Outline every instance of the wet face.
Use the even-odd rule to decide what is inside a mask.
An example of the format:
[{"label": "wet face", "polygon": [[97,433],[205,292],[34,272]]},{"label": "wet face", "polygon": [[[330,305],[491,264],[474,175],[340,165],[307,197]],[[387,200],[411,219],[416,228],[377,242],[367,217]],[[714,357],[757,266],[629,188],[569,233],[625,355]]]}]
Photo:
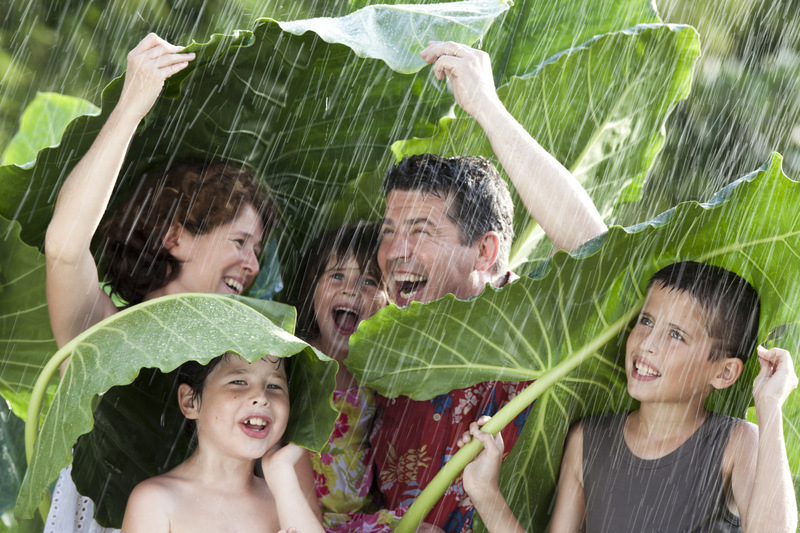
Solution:
[{"label": "wet face", "polygon": [[240,294],[252,284],[259,271],[258,257],[260,253],[264,229],[260,218],[254,208],[248,204],[242,208],[236,217],[230,222],[216,227],[204,234],[194,235],[185,230],[167,245],[170,253],[183,263],[177,279],[168,285],[168,293],[195,292],[202,292],[228,294]]},{"label": "wet face", "polygon": [[372,316],[381,308],[387,305],[387,296],[378,279],[374,276],[361,270],[356,259],[350,256],[343,262],[334,257],[330,259],[320,279],[317,283],[314,294],[314,311],[320,333],[314,344],[327,355],[341,360],[347,355],[349,348],[349,338],[356,330],[361,321]]},{"label": "wet face", "polygon": [[236,355],[228,355],[211,371],[204,384],[202,398],[191,399],[192,392],[190,386],[183,383],[178,391],[182,410],[187,418],[196,420],[198,435],[198,448],[202,450],[213,448],[225,454],[248,460],[260,458],[282,438],[289,419],[289,390],[283,360],[268,356],[251,363]]},{"label": "wet face", "polygon": [[679,403],[702,402],[710,391],[713,378],[721,371],[724,361],[708,361],[713,342],[706,331],[706,313],[700,304],[688,293],[654,286],[649,291],[643,308],[627,342],[626,351],[626,368],[628,393],[634,398],[643,402]]},{"label": "wet face", "polygon": [[382,235],[378,255],[378,261],[388,287],[390,296],[399,307],[407,306],[411,301],[430,302],[451,293],[461,299],[467,299],[480,293],[488,280],[487,274],[475,268],[479,254],[478,245],[463,245],[460,241],[460,230],[447,216],[449,205],[445,199],[424,192],[392,190],[387,196],[385,217],[382,226]]}]

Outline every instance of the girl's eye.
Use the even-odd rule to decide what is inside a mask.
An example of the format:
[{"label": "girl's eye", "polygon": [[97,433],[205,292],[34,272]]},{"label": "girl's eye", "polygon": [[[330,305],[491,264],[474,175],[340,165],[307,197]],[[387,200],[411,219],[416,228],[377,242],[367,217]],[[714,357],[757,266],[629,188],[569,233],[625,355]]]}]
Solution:
[{"label": "girl's eye", "polygon": [[231,384],[236,385],[246,385],[246,381],[245,380],[237,379],[238,380],[233,380],[232,379]]},{"label": "girl's eye", "polygon": [[639,323],[645,326],[652,326],[653,324],[652,320],[649,317],[645,316],[640,316],[639,321]]},{"label": "girl's eye", "polygon": [[233,239],[233,241],[236,245],[239,249],[240,248],[244,247],[244,240],[242,239]]},{"label": "girl's eye", "polygon": [[333,279],[339,281],[344,280],[344,274],[340,272],[333,272],[331,275],[331,279]]},{"label": "girl's eye", "polygon": [[363,284],[369,286],[376,286],[379,284],[378,283],[375,279],[371,278],[366,278],[363,280]]},{"label": "girl's eye", "polygon": [[681,341],[685,340],[684,339],[680,332],[676,330],[671,330],[670,332],[670,336],[674,339]]},{"label": "girl's eye", "polygon": [[267,388],[273,390],[280,390],[280,391],[284,390],[283,386],[279,383],[271,383],[267,385]]},{"label": "girl's eye", "polygon": [[383,227],[381,230],[381,234],[385,236],[386,235],[390,235],[394,233],[394,230],[391,228],[387,227]]}]

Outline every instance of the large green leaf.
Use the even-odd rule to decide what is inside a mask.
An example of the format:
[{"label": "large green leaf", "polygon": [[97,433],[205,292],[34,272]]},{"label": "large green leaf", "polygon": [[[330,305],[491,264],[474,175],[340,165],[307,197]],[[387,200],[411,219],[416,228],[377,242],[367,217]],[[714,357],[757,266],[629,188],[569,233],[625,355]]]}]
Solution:
[{"label": "large green leaf", "polygon": [[19,130],[6,147],[0,159],[0,165],[9,165],[14,164],[22,166],[35,160],[37,154],[42,148],[58,144],[67,125],[78,116],[96,114],[100,109],[83,99],[56,93],[39,93],[23,112]]},{"label": "large green leaf", "polygon": [[0,485],[0,516],[13,507],[16,500],[16,495],[22,482],[26,467],[24,444],[24,423],[20,418],[16,417],[6,405],[0,402],[0,473],[4,482]]},{"label": "large green leaf", "polygon": [[[537,397],[517,446],[503,467],[501,485],[523,525],[540,529],[546,526],[551,495],[557,476],[564,438],[570,423],[591,412],[627,409],[629,401],[624,392],[624,369],[620,356],[626,333],[643,302],[647,279],[662,266],[682,259],[711,263],[739,273],[756,286],[762,298],[761,339],[778,325],[796,321],[800,308],[800,292],[795,281],[800,274],[800,184],[785,177],[780,170],[780,156],[774,155],[763,169],[722,190],[706,204],[684,203],[645,224],[627,229],[617,227],[585,245],[575,257],[561,251],[533,278],[524,278],[499,291],[488,289],[474,301],[460,301],[451,296],[430,304],[413,303],[408,309],[389,307],[364,323],[353,337],[347,364],[361,383],[391,397],[402,394],[423,400],[447,391],[487,380],[537,380],[530,390],[517,398],[522,405]],[[712,408],[743,417],[749,401],[755,358],[736,387],[711,398]],[[515,413],[498,414],[490,430],[497,430],[511,420]]]},{"label": "large green leaf", "polygon": [[[387,63],[408,71],[421,69],[423,61],[411,58],[429,40],[453,35],[469,43],[480,37],[490,21],[507,7],[503,0],[472,0],[453,4],[444,14],[441,8],[422,5],[400,11],[397,7],[371,8],[372,17],[319,19],[288,24],[262,18],[252,31],[238,31],[231,35],[214,35],[207,43],[190,45],[187,49],[198,55],[188,68],[168,81],[165,90],[133,140],[121,181],[123,191],[134,185],[148,166],[174,158],[222,158],[248,164],[275,192],[284,210],[282,228],[298,239],[318,226],[325,214],[311,213],[323,198],[338,195],[346,182],[365,169],[376,168],[388,153],[388,146],[398,138],[431,132],[433,125],[450,104],[425,74],[398,74]],[[101,116],[77,119],[68,128],[59,148],[40,152],[35,168],[0,167],[0,215],[18,219],[23,225],[23,240],[40,247],[58,185],[90,145],[118,99],[123,80],[119,77],[103,91]],[[381,59],[363,58],[348,45],[326,42],[315,32],[319,30],[328,39],[331,27],[337,27],[350,44],[364,51],[374,42],[394,42],[397,46],[381,48]],[[398,43],[396,26],[402,20],[404,32],[419,38]],[[415,47],[409,51],[400,44]]]},{"label": "large green leaf", "polygon": [[[365,168],[378,168],[394,140],[415,133],[431,133],[433,124],[449,105],[425,74],[398,74],[386,64],[408,71],[421,68],[424,63],[416,54],[428,40],[448,35],[471,42],[479,37],[494,17],[508,7],[504,0],[475,0],[450,4],[446,7],[378,8],[339,19],[317,19],[287,23],[262,19],[253,30],[213,36],[208,43],[189,46],[198,56],[188,69],[169,81],[162,96],[133,139],[114,202],[120,203],[148,166],[174,158],[225,158],[249,164],[277,195],[283,212],[281,241],[283,250],[295,250],[306,236],[329,223],[327,211],[318,208],[327,198],[351,191],[345,184]],[[123,82],[120,77],[103,91],[101,115],[80,117],[71,123],[58,146],[41,150],[33,167],[0,166],[0,216],[21,225],[20,235],[3,230],[0,270],[7,277],[11,267],[19,288],[16,299],[0,298],[4,349],[0,354],[4,383],[0,392],[22,416],[32,382],[55,347],[50,334],[44,295],[44,261],[22,243],[41,248],[59,185],[90,145],[118,99]],[[357,203],[368,211],[339,213],[340,219],[376,215],[372,201]],[[361,57],[374,42],[392,42],[395,46],[371,52],[374,59]],[[330,32],[337,29],[350,46],[336,43]],[[397,30],[411,37],[401,43]],[[16,258],[20,249],[32,258]],[[59,101],[61,108],[69,108],[67,101]],[[333,43],[324,42],[317,31]]]},{"label": "large green leaf", "polygon": [[45,258],[37,249],[22,242],[20,238],[20,224],[11,222],[0,216],[0,394],[9,404],[16,415],[24,419],[27,406],[33,384],[42,367],[57,349],[50,327],[45,294]]},{"label": "large green leaf", "polygon": [[[587,190],[603,216],[608,218],[619,204],[640,199],[642,184],[664,141],[663,124],[678,101],[689,94],[693,66],[700,54],[699,37],[693,28],[686,26],[645,25],[602,36],[552,57],[532,72],[521,77],[514,77],[498,88],[498,94],[508,109],[544,148],[565,165]],[[456,118],[444,118],[435,136],[425,139],[415,139],[395,144],[394,151],[397,156],[428,152],[446,155],[474,154],[495,157],[484,133],[474,120],[458,112]],[[511,266],[522,271],[528,270],[521,265],[530,258],[535,246],[543,234],[528,213],[518,196],[514,194],[516,239],[512,248]]]},{"label": "large green leaf", "polygon": [[[531,71],[554,54],[573,47],[598,35],[621,30],[638,24],[660,22],[652,2],[645,0],[609,0],[602,2],[591,0],[563,0],[556,3],[548,0],[515,0],[513,6],[495,21],[481,42],[481,48],[492,56],[495,78],[498,85],[512,76],[524,74]],[[351,4],[358,6],[373,4],[389,4],[402,3],[402,0],[351,0]],[[420,4],[437,3],[442,0],[424,0]]]},{"label": "large green leaf", "polygon": [[102,435],[81,439],[75,449],[76,482],[83,494],[95,498],[99,520],[119,526],[127,497],[137,482],[173,467],[185,457],[186,447],[179,444],[182,425],[167,406],[178,401],[169,391],[175,376],[156,376],[148,370],[131,391],[120,390],[119,386],[133,383],[142,369],[158,369],[168,374],[188,359],[205,363],[222,353],[233,352],[250,361],[269,355],[280,357],[292,356],[290,374],[291,413],[286,438],[310,449],[319,450],[327,441],[338,413],[331,404],[337,364],[272,322],[272,317],[280,324],[293,323],[294,309],[281,304],[198,294],[162,297],[121,311],[78,336],[59,351],[55,360],[72,357],[42,425],[16,507],[16,515],[25,518],[31,516],[46,489],[61,469],[72,462],[72,450],[79,436],[89,433],[96,421]]}]

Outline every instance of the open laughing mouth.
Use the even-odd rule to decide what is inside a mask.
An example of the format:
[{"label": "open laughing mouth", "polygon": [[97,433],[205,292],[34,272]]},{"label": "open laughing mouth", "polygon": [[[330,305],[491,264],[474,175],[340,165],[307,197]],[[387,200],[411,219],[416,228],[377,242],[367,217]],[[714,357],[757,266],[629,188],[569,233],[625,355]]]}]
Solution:
[{"label": "open laughing mouth", "polygon": [[242,294],[244,287],[242,283],[234,279],[226,276],[223,280],[224,284],[234,292],[237,294]]},{"label": "open laughing mouth", "polygon": [[335,327],[340,334],[348,336],[355,332],[360,320],[360,314],[355,310],[351,308],[342,306],[344,307],[337,307],[332,311]]},{"label": "open laughing mouth", "polygon": [[650,379],[654,379],[662,376],[661,375],[660,372],[655,368],[640,360],[634,360],[633,365],[635,377],[639,378]]},{"label": "open laughing mouth", "polygon": [[426,286],[428,279],[422,276],[413,274],[399,274],[394,276],[395,292],[395,299],[398,305],[404,305],[413,300],[417,293]]},{"label": "open laughing mouth", "polygon": [[269,429],[271,425],[271,421],[270,418],[253,416],[245,419],[240,423],[241,426],[246,435],[255,438],[265,438],[269,433]]}]

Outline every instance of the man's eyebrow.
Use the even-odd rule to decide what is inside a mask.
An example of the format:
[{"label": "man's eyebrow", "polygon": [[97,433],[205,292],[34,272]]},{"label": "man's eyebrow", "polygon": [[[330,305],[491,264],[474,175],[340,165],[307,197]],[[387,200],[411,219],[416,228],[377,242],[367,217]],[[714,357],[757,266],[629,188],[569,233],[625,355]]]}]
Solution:
[{"label": "man's eyebrow", "polygon": [[426,216],[424,217],[420,217],[404,221],[404,225],[409,226],[413,226],[418,224],[429,225],[434,226],[433,222]]}]

